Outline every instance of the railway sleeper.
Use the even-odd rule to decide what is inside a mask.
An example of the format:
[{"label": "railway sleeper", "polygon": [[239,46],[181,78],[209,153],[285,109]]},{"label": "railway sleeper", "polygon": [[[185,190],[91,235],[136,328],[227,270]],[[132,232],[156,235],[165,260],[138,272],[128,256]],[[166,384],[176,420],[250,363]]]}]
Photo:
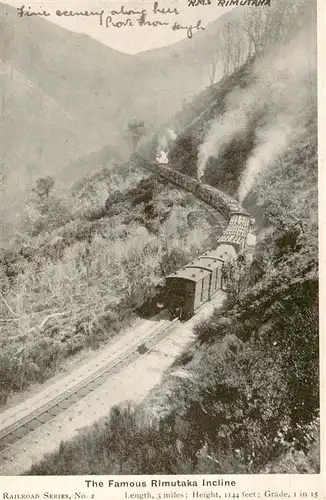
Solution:
[{"label": "railway sleeper", "polygon": [[2,448],[6,448],[9,446],[13,444],[17,441],[18,437],[13,434],[9,434],[9,435],[2,439],[0,444],[1,450]]},{"label": "railway sleeper", "polygon": [[44,412],[46,413],[42,413],[38,418],[38,419],[41,423],[45,423],[52,419],[54,417],[48,412]]},{"label": "railway sleeper", "polygon": [[59,403],[59,405],[58,405],[61,410],[62,411],[69,408],[75,403],[79,401],[80,398],[79,398],[77,394],[74,394],[70,396],[65,400]]},{"label": "railway sleeper", "polygon": [[34,419],[30,421],[25,424],[25,427],[31,431],[33,431],[35,430],[41,425],[39,420],[35,418],[36,419]]},{"label": "railway sleeper", "polygon": [[48,410],[48,411],[52,416],[56,416],[61,413],[62,409],[61,411],[61,408],[57,405],[53,407]]},{"label": "railway sleeper", "polygon": [[92,392],[93,388],[89,386],[91,385],[90,384],[78,390],[77,395],[81,398],[82,398],[86,396],[91,392]]}]

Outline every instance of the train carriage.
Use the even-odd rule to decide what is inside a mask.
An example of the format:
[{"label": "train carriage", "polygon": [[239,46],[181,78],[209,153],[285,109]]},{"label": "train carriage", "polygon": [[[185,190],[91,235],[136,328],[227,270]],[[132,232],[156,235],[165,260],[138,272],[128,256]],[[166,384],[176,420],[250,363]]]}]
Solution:
[{"label": "train carriage", "polygon": [[199,268],[186,267],[166,277],[168,308],[173,316],[178,316],[182,319],[189,319],[201,305],[209,299],[209,290],[211,275],[211,271]]},{"label": "train carriage", "polygon": [[207,295],[208,300],[213,296],[215,292],[221,288],[221,271],[223,263],[222,259],[207,259],[200,257],[198,259],[190,263],[185,266],[187,268],[195,268],[203,269],[210,272],[210,279],[209,283],[208,296]]},{"label": "train carriage", "polygon": [[253,221],[248,214],[235,199],[223,192],[166,166],[158,163],[149,162],[141,158],[138,162],[138,155],[134,155],[132,160],[138,165],[160,174],[166,179],[182,188],[194,193],[199,198],[208,203],[219,211],[229,223],[227,227],[218,241],[219,246],[211,252],[207,252],[191,263],[166,278],[168,306],[172,313],[185,319],[193,315],[198,308],[212,296],[218,289],[223,288],[223,264],[231,260],[235,260],[238,254],[244,250],[248,234]]},{"label": "train carriage", "polygon": [[216,249],[206,253],[201,256],[201,259],[204,259],[212,261],[217,259],[221,261],[222,265],[219,268],[219,274],[218,278],[219,282],[219,289],[224,289],[223,268],[224,264],[228,262],[233,261],[237,258],[237,253],[233,245],[225,244],[220,244]]},{"label": "train carriage", "polygon": [[207,259],[218,259],[224,263],[229,261],[234,260],[237,258],[237,253],[233,246],[228,244],[220,244],[217,248],[209,252],[205,252],[200,258]]}]

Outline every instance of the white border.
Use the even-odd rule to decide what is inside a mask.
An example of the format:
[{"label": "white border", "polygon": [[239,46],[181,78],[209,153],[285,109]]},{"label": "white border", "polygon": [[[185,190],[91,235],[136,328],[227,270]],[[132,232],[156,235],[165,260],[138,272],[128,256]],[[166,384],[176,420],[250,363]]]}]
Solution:
[{"label": "white border", "polygon": [[[112,500],[126,498],[125,493],[129,495],[146,491],[151,492],[155,498],[164,492],[185,494],[189,500],[200,497],[193,497],[193,490],[201,493],[213,491],[220,494],[220,498],[232,498],[232,493],[239,493],[239,498],[312,498],[326,499],[325,452],[326,448],[325,433],[325,363],[326,359],[325,344],[325,312],[326,296],[326,250],[325,246],[326,238],[325,232],[326,224],[326,203],[325,188],[326,184],[325,161],[326,134],[325,125],[326,112],[325,91],[326,66],[325,59],[326,37],[325,33],[326,23],[326,0],[317,0],[318,12],[318,64],[319,128],[318,132],[319,140],[319,244],[320,280],[320,370],[321,392],[321,472],[317,475],[240,475],[204,476],[137,476],[110,476],[118,481],[145,481],[148,485],[143,488],[113,488],[108,486],[108,476],[68,476],[54,477],[50,476],[42,477],[30,477],[0,476],[0,500],[11,496],[17,500],[23,500],[19,495],[31,494],[43,500],[45,492],[58,495],[67,495],[72,499],[76,498],[75,493],[83,493],[88,498]],[[188,478],[197,481],[201,484],[203,478],[215,480],[220,479],[237,482],[235,487],[197,488],[174,487],[170,488],[151,487],[151,480],[174,480],[178,478],[184,480]],[[87,488],[85,483],[88,479],[103,482],[104,486]],[[268,491],[273,491],[280,496],[270,497]],[[306,492],[308,497],[300,497],[300,492]],[[314,492],[318,492],[318,497],[313,496]],[[7,492],[9,496],[3,496]],[[251,492],[251,497],[247,496]]]}]

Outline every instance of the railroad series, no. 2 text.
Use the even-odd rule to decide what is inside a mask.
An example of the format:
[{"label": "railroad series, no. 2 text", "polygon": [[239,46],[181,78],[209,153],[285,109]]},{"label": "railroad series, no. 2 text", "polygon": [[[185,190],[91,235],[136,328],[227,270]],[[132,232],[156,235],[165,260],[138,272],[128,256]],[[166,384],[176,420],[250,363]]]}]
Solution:
[{"label": "railroad series, no. 2 text", "polygon": [[[168,481],[157,479],[134,481],[119,481],[110,479],[107,483],[91,480],[85,480],[86,488],[102,488],[105,486],[112,488],[122,489],[122,497],[126,500],[143,500],[147,499],[152,500],[188,500],[233,499],[301,499],[318,499],[320,494],[316,491],[289,491],[285,488],[281,489],[263,489],[254,491],[249,489],[242,488],[240,489],[235,480],[224,480],[222,477],[215,480],[204,478],[199,481],[190,479],[174,479]],[[180,488],[185,488],[185,491],[166,489],[171,487]],[[203,491],[198,488],[211,487],[211,491]],[[151,488],[159,488],[158,490],[144,491],[146,487]]]}]

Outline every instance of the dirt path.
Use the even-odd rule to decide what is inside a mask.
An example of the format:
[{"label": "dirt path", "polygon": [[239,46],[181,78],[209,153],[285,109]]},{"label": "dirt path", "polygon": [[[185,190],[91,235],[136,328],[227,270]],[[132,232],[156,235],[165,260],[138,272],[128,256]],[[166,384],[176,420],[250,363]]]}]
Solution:
[{"label": "dirt path", "polygon": [[[194,338],[192,331],[193,327],[201,318],[209,315],[215,307],[220,307],[225,295],[220,291],[211,302],[205,304],[197,315],[186,323],[176,326],[169,333],[155,348],[115,375],[109,376],[103,385],[57,416],[0,454],[0,474],[5,475],[18,475],[29,469],[33,463],[40,461],[44,454],[55,451],[63,440],[69,439],[78,433],[81,428],[94,422],[100,418],[107,416],[112,406],[126,400],[141,401],[155,385],[159,383],[165,370],[172,364],[174,360]],[[59,393],[69,385],[77,382],[89,374],[111,358],[115,357],[133,343],[137,343],[152,330],[154,322],[156,327],[169,320],[162,318],[159,323],[148,320],[143,321],[136,327],[128,331],[109,346],[91,361],[30,399],[0,415],[0,429],[26,414]]]}]

